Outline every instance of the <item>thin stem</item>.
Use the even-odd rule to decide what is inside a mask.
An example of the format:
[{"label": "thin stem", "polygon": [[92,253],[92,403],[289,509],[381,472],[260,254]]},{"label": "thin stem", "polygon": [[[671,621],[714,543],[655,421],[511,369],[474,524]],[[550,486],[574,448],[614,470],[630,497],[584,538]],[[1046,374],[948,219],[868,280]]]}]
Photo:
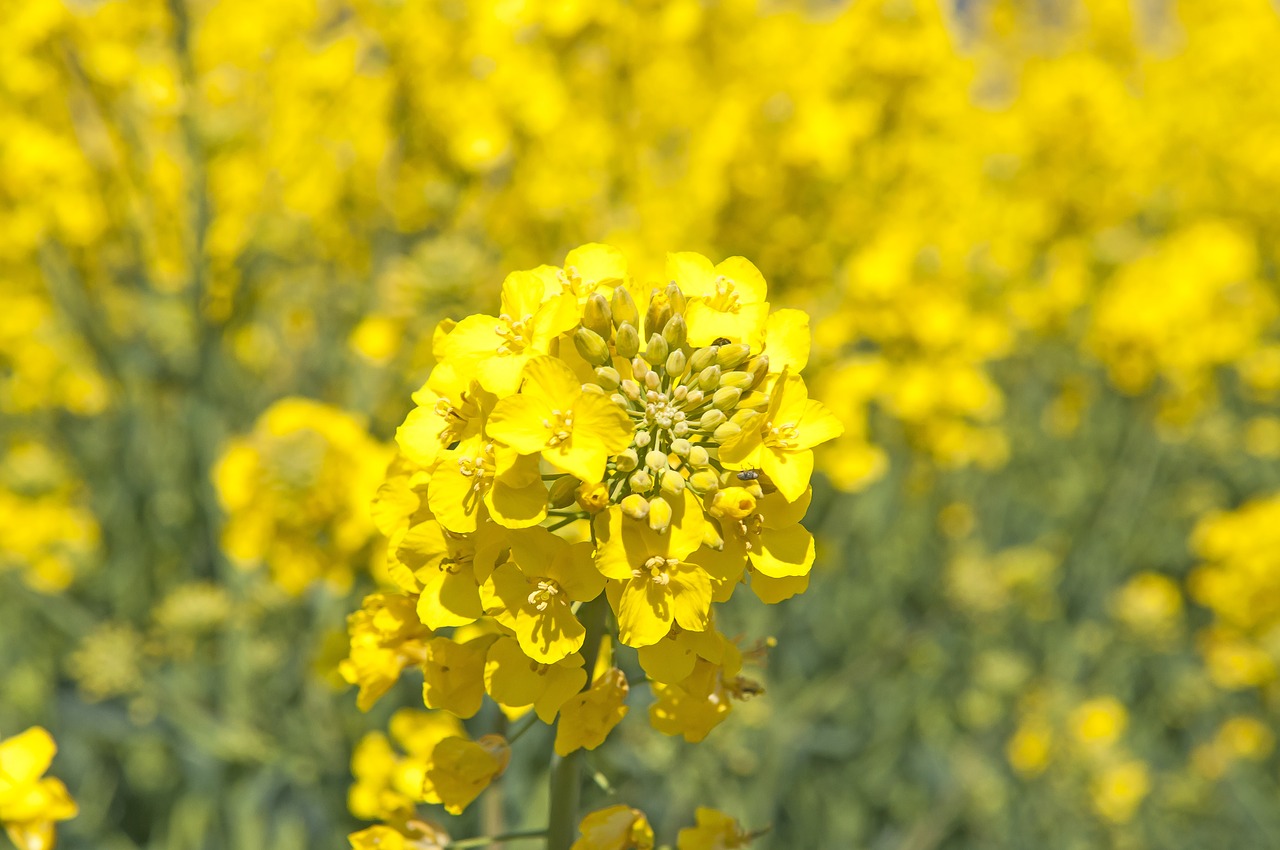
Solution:
[{"label": "thin stem", "polygon": [[523,720],[523,724],[513,732],[507,740],[509,746],[514,744],[517,740],[529,731],[535,724],[538,719],[536,712],[530,711],[529,715]]},{"label": "thin stem", "polygon": [[492,836],[482,836],[451,842],[445,846],[445,850],[464,850],[468,848],[481,847],[511,841],[536,838],[541,838],[547,835],[547,829],[538,829],[534,830],[523,830],[508,832]]}]

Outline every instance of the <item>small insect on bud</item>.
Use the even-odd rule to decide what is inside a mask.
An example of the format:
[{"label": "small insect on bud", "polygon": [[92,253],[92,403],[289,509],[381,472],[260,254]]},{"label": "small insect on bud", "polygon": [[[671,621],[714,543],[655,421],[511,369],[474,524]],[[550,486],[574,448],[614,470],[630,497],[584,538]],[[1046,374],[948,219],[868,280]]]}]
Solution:
[{"label": "small insect on bud", "polygon": [[669,353],[665,362],[665,370],[669,376],[676,377],[683,375],[687,362],[687,358],[683,351],[677,348]]},{"label": "small insect on bud", "polygon": [[592,514],[597,513],[609,506],[609,492],[607,487],[603,482],[584,483],[576,491],[576,500],[579,506],[585,511]]},{"label": "small insect on bud", "polygon": [[654,367],[664,364],[669,352],[668,344],[661,334],[654,333],[651,337],[647,345],[644,355],[645,360]]},{"label": "small insect on bud", "polygon": [[653,486],[653,478],[645,469],[637,469],[629,478],[628,482],[632,491],[640,493],[647,492]]},{"label": "small insect on bud", "polygon": [[637,468],[639,464],[638,455],[634,448],[629,447],[625,450],[616,456],[615,461],[616,468],[622,472],[629,472]]},{"label": "small insect on bud", "polygon": [[721,378],[720,387],[734,387],[744,391],[750,386],[753,380],[751,373],[744,371],[731,371],[723,374]]},{"label": "small insect on bud", "polygon": [[673,314],[670,301],[665,292],[656,291],[652,294],[645,318],[645,328],[662,329]]},{"label": "small insect on bud", "polygon": [[699,421],[699,427],[703,430],[714,430],[727,421],[727,417],[724,412],[716,409],[712,409],[703,414]]},{"label": "small insect on bud", "polygon": [[681,348],[685,343],[687,339],[687,324],[683,316],[677,313],[665,325],[662,332],[670,347],[673,349]]},{"label": "small insect on bud", "polygon": [[668,464],[667,457],[663,452],[656,450],[651,450],[645,454],[645,466],[651,470],[658,471],[666,469]]},{"label": "small insect on bud", "polygon": [[696,492],[702,495],[715,492],[719,487],[719,478],[715,471],[710,469],[702,469],[692,475],[688,482],[688,486]]},{"label": "small insect on bud", "polygon": [[715,363],[718,349],[714,347],[706,347],[695,350],[690,358],[689,365],[692,372],[699,373],[709,366]]},{"label": "small insect on bud", "polygon": [[664,532],[669,528],[673,513],[671,505],[663,497],[659,496],[650,501],[648,519],[650,528],[660,533]]},{"label": "small insect on bud", "polygon": [[625,322],[618,327],[615,339],[615,347],[618,355],[627,359],[635,357],[639,350],[640,340],[634,325]]},{"label": "small insect on bud", "polygon": [[681,289],[675,282],[670,282],[666,288],[665,293],[671,305],[673,313],[678,316],[684,314],[686,307],[686,299]]},{"label": "small insect on bud", "polygon": [[661,490],[665,495],[674,497],[680,495],[683,491],[686,485],[685,479],[678,473],[672,471],[668,471],[661,476]]},{"label": "small insect on bud", "polygon": [[595,292],[588,297],[583,307],[583,326],[593,331],[606,340],[610,337],[612,329],[612,311],[608,300],[600,292]]},{"label": "small insect on bud", "polygon": [[750,348],[745,344],[731,344],[722,346],[717,350],[716,363],[724,370],[734,369],[747,360],[750,355]]},{"label": "small insect on bud", "polygon": [[736,405],[741,396],[741,390],[736,387],[727,386],[717,390],[713,396],[713,406],[722,411],[727,411],[733,409]]},{"label": "small insect on bud", "polygon": [[718,388],[721,375],[721,369],[716,365],[712,365],[707,367],[699,373],[698,380],[698,387],[705,392],[713,392]]},{"label": "small insect on bud", "polygon": [[639,324],[639,315],[637,307],[629,291],[623,286],[618,286],[613,291],[611,303],[612,320],[620,331],[623,324],[628,324],[634,328]]},{"label": "small insect on bud", "polygon": [[596,332],[585,327],[579,327],[575,332],[573,338],[575,347],[580,355],[590,363],[596,366],[608,365],[610,359],[610,354],[608,346],[604,339]]},{"label": "small insect on bud", "polygon": [[620,506],[623,513],[627,516],[636,520],[640,520],[644,519],[648,516],[650,509],[649,501],[643,496],[637,493],[632,493],[622,499]]},{"label": "small insect on bud", "polygon": [[573,502],[580,482],[573,475],[563,475],[555,480],[549,489],[548,502],[552,508],[564,508]]},{"label": "small insect on bud", "polygon": [[742,432],[741,426],[731,422],[725,422],[717,427],[713,433],[713,436],[716,441],[722,443]]},{"label": "small insect on bud", "polygon": [[709,463],[709,454],[703,446],[699,445],[695,445],[690,448],[688,457],[688,461],[691,466],[698,468],[705,466]]},{"label": "small insect on bud", "polygon": [[595,369],[596,384],[607,390],[612,390],[617,388],[621,382],[620,376],[616,369],[610,366],[600,366]]}]

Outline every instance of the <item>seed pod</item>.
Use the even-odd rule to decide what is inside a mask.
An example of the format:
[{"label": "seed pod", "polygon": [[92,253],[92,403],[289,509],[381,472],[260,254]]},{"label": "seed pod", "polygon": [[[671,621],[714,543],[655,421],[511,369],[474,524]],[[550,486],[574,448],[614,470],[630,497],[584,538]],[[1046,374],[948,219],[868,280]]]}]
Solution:
[{"label": "seed pod", "polygon": [[741,396],[741,390],[736,387],[729,386],[718,389],[713,396],[713,406],[717,409],[724,411],[728,411],[734,408]]},{"label": "seed pod", "polygon": [[600,292],[595,292],[588,297],[583,307],[583,314],[582,325],[598,334],[604,339],[608,339],[612,330],[612,312],[608,301]]},{"label": "seed pod", "polygon": [[715,363],[719,347],[713,346],[696,349],[689,359],[689,364],[691,371],[698,373],[714,363]]},{"label": "seed pod", "polygon": [[610,366],[600,366],[595,369],[596,383],[606,390],[612,390],[617,388],[621,382],[621,378],[617,370]]},{"label": "seed pod", "polygon": [[611,359],[608,346],[604,339],[596,332],[585,327],[579,327],[575,332],[573,338],[575,347],[580,355],[591,364],[598,366],[607,365]]},{"label": "seed pod", "polygon": [[661,476],[661,490],[665,495],[675,497],[680,495],[684,490],[686,483],[683,476],[673,471],[668,471]]},{"label": "seed pod", "polygon": [[742,430],[741,426],[731,422],[726,421],[717,427],[713,434],[714,439],[718,442],[722,443],[734,436],[738,435]]},{"label": "seed pod", "polygon": [[731,371],[723,374],[720,381],[720,387],[734,387],[740,390],[746,390],[751,384],[754,379],[750,372],[743,371]]},{"label": "seed pod", "polygon": [[650,501],[648,519],[650,528],[660,533],[665,532],[670,526],[673,512],[670,504],[663,497],[659,496]]},{"label": "seed pod", "polygon": [[713,365],[705,368],[699,375],[697,383],[699,388],[706,392],[714,392],[719,386],[721,371],[717,365]]},{"label": "seed pod", "polygon": [[[666,359],[665,366],[665,370],[669,376],[677,378],[683,375],[687,364],[687,358],[683,351],[677,348],[669,353]],[[683,386],[678,389],[685,389]]]},{"label": "seed pod", "polygon": [[629,478],[629,486],[633,492],[645,492],[652,488],[653,480],[652,476],[645,469],[637,469]]},{"label": "seed pod", "polygon": [[685,343],[687,339],[687,325],[683,316],[678,313],[667,322],[662,331],[663,335],[671,349],[677,349],[682,347]]},{"label": "seed pod", "polygon": [[616,468],[622,472],[629,472],[637,468],[639,464],[638,454],[634,448],[629,447],[621,453],[616,456],[615,461]]},{"label": "seed pod", "polygon": [[618,327],[615,339],[615,347],[618,355],[627,359],[635,357],[639,350],[639,337],[634,325],[625,322]]},{"label": "seed pod", "polygon": [[645,360],[651,365],[656,367],[664,363],[669,352],[667,343],[663,336],[655,332],[651,337],[646,348],[644,355]]},{"label": "seed pod", "polygon": [[580,482],[573,475],[563,475],[555,480],[549,489],[548,502],[551,508],[564,508],[573,502]]},{"label": "seed pod", "polygon": [[669,299],[664,292],[655,292],[652,296],[645,317],[645,327],[649,329],[662,329],[673,313]]},{"label": "seed pod", "polygon": [[717,428],[728,420],[725,413],[716,409],[712,409],[703,414],[699,421],[699,427],[703,430],[712,430]]},{"label": "seed pod", "polygon": [[745,344],[740,344],[721,345],[716,356],[716,363],[724,370],[734,369],[746,360],[750,355],[750,348]]},{"label": "seed pod", "polygon": [[666,288],[665,293],[671,306],[673,313],[678,316],[684,314],[686,307],[686,299],[680,287],[675,283],[671,281]]},{"label": "seed pod", "polygon": [[688,482],[688,486],[701,495],[705,495],[717,491],[719,488],[720,484],[718,475],[712,469],[702,469],[692,475]]},{"label": "seed pod", "polygon": [[633,519],[640,520],[644,519],[648,516],[650,509],[649,501],[643,496],[637,493],[632,493],[622,499],[620,506],[623,513]]},{"label": "seed pod", "polygon": [[612,320],[620,331],[623,324],[628,324],[634,327],[638,326],[639,315],[637,307],[629,291],[624,286],[618,286],[613,290],[611,306]]}]

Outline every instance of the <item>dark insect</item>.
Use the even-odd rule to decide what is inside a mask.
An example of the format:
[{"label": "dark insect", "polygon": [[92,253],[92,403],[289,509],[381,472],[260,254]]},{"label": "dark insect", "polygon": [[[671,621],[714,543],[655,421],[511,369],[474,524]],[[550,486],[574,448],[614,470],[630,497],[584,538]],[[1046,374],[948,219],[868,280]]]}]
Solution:
[{"label": "dark insect", "polygon": [[759,479],[761,475],[760,470],[745,470],[737,473],[737,478],[742,481],[754,481]]},{"label": "dark insect", "polygon": [[763,474],[760,470],[756,469],[754,470],[745,470],[741,471],[736,474],[737,479],[744,482],[756,482],[760,488],[761,494],[768,495],[777,491],[776,485],[770,480],[768,476]]},{"label": "dark insect", "polygon": [[722,337],[718,337],[713,341],[712,345],[715,346],[729,345],[731,342],[728,338]]}]

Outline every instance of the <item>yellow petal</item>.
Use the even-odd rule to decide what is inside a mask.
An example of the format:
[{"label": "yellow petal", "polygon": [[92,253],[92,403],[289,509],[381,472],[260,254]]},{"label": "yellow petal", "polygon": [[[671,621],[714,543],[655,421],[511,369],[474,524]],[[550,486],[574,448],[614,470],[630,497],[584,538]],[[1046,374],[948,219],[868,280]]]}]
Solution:
[{"label": "yellow petal", "polygon": [[[628,580],[622,591],[618,609],[619,639],[625,644],[635,647],[647,646],[657,642],[667,635],[675,615],[673,610],[672,595],[668,590],[646,577]],[[708,605],[710,600],[710,589],[708,583],[707,594]]]},{"label": "yellow petal", "polygon": [[785,369],[797,375],[807,366],[811,344],[809,315],[803,311],[792,309],[781,309],[770,314],[766,322],[765,341],[765,352],[769,358],[769,372],[780,373]]},{"label": "yellow petal", "polygon": [[805,575],[809,572],[815,557],[815,546],[813,536],[797,523],[787,528],[764,528],[760,535],[760,546],[750,552],[749,556],[752,566],[762,574],[774,578]]},{"label": "yellow petal", "polygon": [[0,790],[33,782],[39,778],[48,768],[56,751],[56,744],[48,732],[40,727],[32,727],[19,734],[0,742]]},{"label": "yellow petal", "polygon": [[518,529],[535,526],[547,516],[547,490],[538,480],[524,487],[513,487],[502,478],[497,478],[483,498],[492,518],[501,525],[507,528]]},{"label": "yellow petal", "polygon": [[813,452],[809,450],[795,451],[781,451],[767,447],[760,453],[760,465],[762,470],[776,486],[780,494],[787,500],[793,502],[800,498],[809,486],[814,464]]},{"label": "yellow petal", "polygon": [[708,627],[712,592],[710,577],[702,569],[683,564],[667,572],[670,577],[671,605],[676,622],[683,628],[693,631],[702,631]]}]

